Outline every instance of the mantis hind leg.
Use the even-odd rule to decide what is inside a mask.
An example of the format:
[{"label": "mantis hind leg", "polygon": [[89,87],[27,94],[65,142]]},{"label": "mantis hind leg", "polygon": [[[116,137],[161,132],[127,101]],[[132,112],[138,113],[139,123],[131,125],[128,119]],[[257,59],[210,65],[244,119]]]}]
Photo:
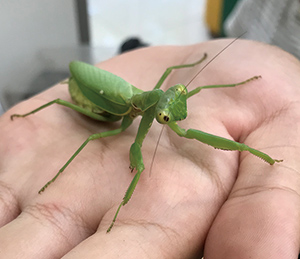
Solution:
[{"label": "mantis hind leg", "polygon": [[130,126],[132,122],[132,120],[129,116],[125,116],[127,117],[124,117],[120,128],[113,130],[100,133],[94,134],[88,137],[83,143],[75,152],[70,158],[63,166],[55,176],[42,187],[39,191],[39,193],[43,192],[48,186],[56,180],[56,179],[66,168],[74,159],[87,144],[92,140],[116,135],[120,133]]},{"label": "mantis hind leg", "polygon": [[161,77],[158,82],[154,88],[155,89],[159,89],[165,80],[171,72],[175,69],[179,69],[183,68],[192,67],[197,65],[201,63],[206,59],[207,55],[206,52],[201,59],[193,63],[180,65],[168,67],[164,73]]},{"label": "mantis hind leg", "polygon": [[120,118],[121,117],[117,116],[106,117],[99,114],[94,113],[81,107],[71,103],[58,98],[43,105],[37,108],[32,111],[25,114],[14,114],[10,116],[11,120],[16,117],[26,117],[37,112],[50,106],[54,104],[58,104],[72,109],[89,117],[96,120],[105,121],[116,121],[120,119]]},{"label": "mantis hind leg", "polygon": [[175,123],[171,123],[169,124],[168,124],[172,130],[176,132],[179,136],[191,139],[196,139],[201,142],[209,145],[215,148],[225,150],[229,150],[234,151],[232,150],[243,151],[247,151],[260,158],[271,165],[272,165],[276,162],[281,162],[284,160],[279,160],[271,158],[269,155],[258,150],[252,148],[242,143],[236,142],[235,141],[224,138],[203,132],[198,130],[192,129],[186,130],[181,128]]}]

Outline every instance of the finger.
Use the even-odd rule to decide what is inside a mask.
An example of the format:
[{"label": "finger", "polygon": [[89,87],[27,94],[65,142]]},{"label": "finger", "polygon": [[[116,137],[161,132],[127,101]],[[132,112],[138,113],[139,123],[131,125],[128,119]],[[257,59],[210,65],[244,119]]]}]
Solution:
[{"label": "finger", "polygon": [[[299,252],[300,228],[300,183],[300,165],[299,161],[300,149],[300,138],[298,132],[300,117],[299,92],[293,83],[299,81],[299,65],[285,53],[281,52],[280,58],[286,57],[285,62],[278,71],[282,72],[278,79],[280,83],[281,91],[270,90],[273,102],[269,106],[277,107],[276,111],[264,121],[262,125],[256,129],[254,133],[246,138],[250,145],[266,147],[261,151],[271,152],[274,156],[284,159],[282,163],[271,166],[262,163],[249,155],[242,157],[240,170],[238,178],[228,199],[222,207],[212,226],[206,241],[205,256],[209,258],[297,258]],[[270,81],[273,89],[276,85],[276,80]],[[276,75],[276,69],[272,75]],[[272,54],[273,59],[276,53]]]},{"label": "finger", "polygon": [[17,197],[15,196],[13,191],[5,182],[1,181],[0,184],[0,227],[4,226],[6,224],[11,221],[18,216],[21,211]]},{"label": "finger", "polygon": [[[102,147],[101,142],[91,143],[87,148],[87,152],[82,154],[72,168],[68,170],[42,194],[38,195],[38,190],[50,179],[54,176],[60,167],[81,143],[83,140],[73,139],[70,133],[62,134],[69,127],[64,127],[64,130],[58,130],[53,140],[47,133],[47,127],[39,127],[37,139],[33,134],[29,136],[25,134],[27,127],[17,126],[6,133],[6,139],[11,140],[1,146],[2,157],[1,171],[1,198],[0,202],[1,212],[0,246],[1,253],[9,258],[15,258],[17,246],[22,253],[22,258],[56,258],[60,257],[96,230],[101,219],[110,206],[110,193],[114,188],[108,189],[108,181],[115,182],[108,177],[120,171],[117,165],[122,166],[121,160],[113,153],[106,153],[112,163],[116,165],[115,170],[99,170],[100,164],[91,161],[99,161]],[[129,168],[127,159],[124,163],[124,168]],[[38,139],[46,139],[46,144]],[[114,157],[118,158],[118,163],[114,162]],[[38,120],[26,126],[40,122]],[[75,146],[73,151],[70,142]],[[98,190],[96,186],[104,187]],[[79,132],[75,131],[75,138]],[[116,144],[111,140],[112,145]],[[52,116],[47,116],[48,120]],[[51,129],[55,128],[56,123]],[[122,193],[119,198],[121,200]]]},{"label": "finger", "polygon": [[72,213],[68,209],[62,210],[62,208],[48,206],[48,207],[42,205],[38,206],[35,206],[22,213],[19,217],[0,229],[0,245],[1,253],[7,258],[59,258],[72,248],[91,233],[90,229],[81,222],[78,217]]}]

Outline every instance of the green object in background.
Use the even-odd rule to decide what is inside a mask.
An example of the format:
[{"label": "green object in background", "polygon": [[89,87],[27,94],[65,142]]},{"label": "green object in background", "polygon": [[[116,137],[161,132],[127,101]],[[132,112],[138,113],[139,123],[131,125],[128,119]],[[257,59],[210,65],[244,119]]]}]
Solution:
[{"label": "green object in background", "polygon": [[226,19],[229,15],[239,0],[207,0],[206,5],[206,22],[209,29],[213,37],[222,37],[226,36],[224,32],[224,23]]},{"label": "green object in background", "polygon": [[239,0],[225,0],[223,3],[222,19],[221,22],[221,33],[220,35],[221,37],[225,37],[226,36],[224,32],[224,23],[226,19],[229,15],[235,6],[236,4]]}]

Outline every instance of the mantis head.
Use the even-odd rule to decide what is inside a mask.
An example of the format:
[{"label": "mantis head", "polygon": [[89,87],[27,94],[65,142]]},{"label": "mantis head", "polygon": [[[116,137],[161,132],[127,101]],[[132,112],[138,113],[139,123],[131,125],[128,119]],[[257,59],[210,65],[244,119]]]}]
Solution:
[{"label": "mantis head", "polygon": [[178,84],[169,88],[161,97],[157,104],[156,109],[156,119],[159,123],[163,124],[167,124],[171,122],[178,121],[185,119],[187,115],[187,106],[186,102],[187,98],[187,91],[186,87],[182,84]]}]

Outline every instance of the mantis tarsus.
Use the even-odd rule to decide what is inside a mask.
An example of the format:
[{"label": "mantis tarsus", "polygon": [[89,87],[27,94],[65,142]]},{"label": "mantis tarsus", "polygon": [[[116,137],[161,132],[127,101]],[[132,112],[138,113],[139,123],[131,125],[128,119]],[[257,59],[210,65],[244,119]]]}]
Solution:
[{"label": "mantis tarsus", "polygon": [[262,159],[271,165],[282,160],[277,160],[272,158],[267,154],[241,143],[193,129],[186,130],[178,126],[177,122],[186,118],[187,114],[187,99],[198,93],[203,89],[209,89],[227,87],[234,87],[259,78],[259,75],[235,84],[201,86],[189,91],[184,85],[180,84],[174,85],[164,92],[160,87],[171,72],[172,70],[196,66],[205,60],[206,53],[200,60],[194,63],[174,66],[167,68],[152,91],[147,91],[140,90],[116,75],[88,64],[76,61],[70,62],[70,68],[71,76],[68,81],[70,94],[76,105],[60,99],[56,99],[43,105],[32,111],[25,114],[15,114],[11,115],[11,120],[15,117],[24,117],[37,112],[55,103],[68,107],[94,119],[102,121],[113,122],[122,119],[120,128],[113,130],[91,135],[86,140],[75,152],[54,177],[41,188],[39,193],[43,192],[65,169],[86,145],[91,140],[117,135],[129,127],[137,116],[141,115],[142,117],[135,140],[130,149],[130,168],[137,171],[124,196],[107,231],[108,232],[112,229],[121,207],[128,203],[134,191],[144,167],[143,159],[141,149],[144,139],[148,132],[155,117],[160,124],[166,124],[176,133],[180,136],[185,138],[194,139],[218,149],[229,150],[248,151],[254,155]]}]

